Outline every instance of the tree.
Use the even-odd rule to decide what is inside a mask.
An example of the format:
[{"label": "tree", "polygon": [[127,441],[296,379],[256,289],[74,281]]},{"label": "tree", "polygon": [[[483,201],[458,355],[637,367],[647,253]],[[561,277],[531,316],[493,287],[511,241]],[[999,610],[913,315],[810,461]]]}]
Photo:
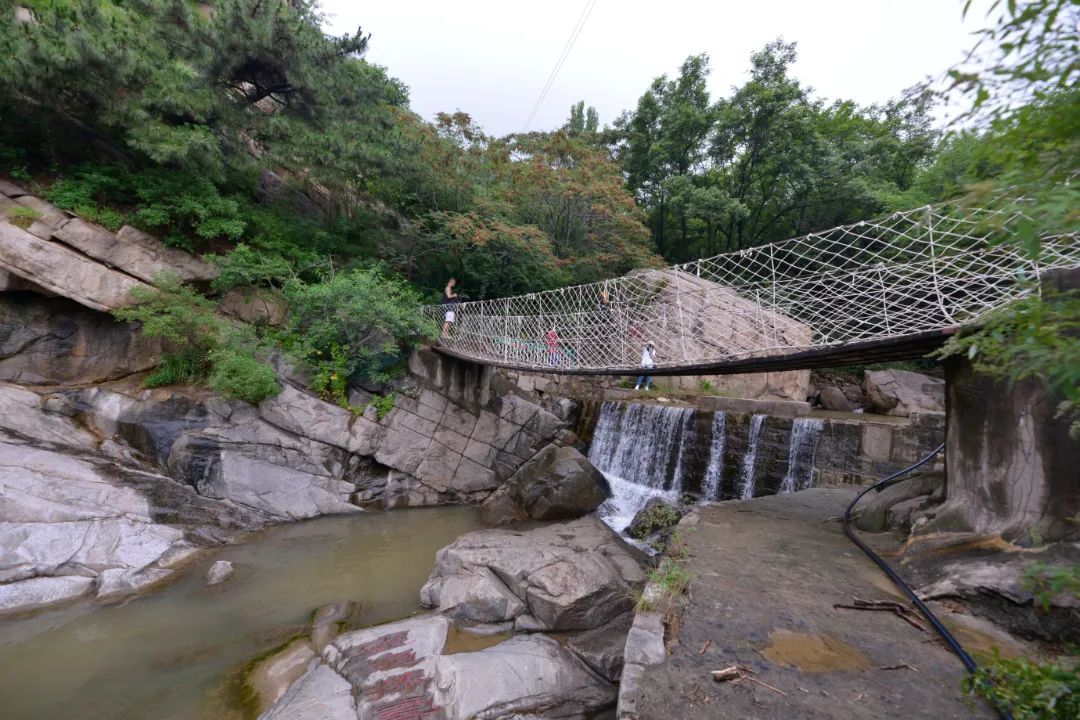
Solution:
[{"label": "tree", "polygon": [[703,143],[711,127],[712,115],[706,83],[709,69],[709,58],[705,53],[686,58],[675,80],[662,76],[655,80],[647,93],[639,100],[637,112],[632,115],[624,114],[615,125],[622,130],[625,146],[621,152],[627,163],[628,181],[646,207],[656,211],[651,220],[659,250],[670,256],[686,259],[688,242],[686,206],[678,203],[679,236],[674,244],[666,238],[666,217],[664,179],[672,175],[686,175],[699,169],[704,158]]},{"label": "tree", "polygon": [[598,132],[599,126],[599,118],[595,107],[590,106],[586,108],[583,100],[571,106],[570,113],[567,123],[563,126],[562,130],[572,137],[587,133],[594,134]]},{"label": "tree", "polygon": [[99,140],[117,151],[221,181],[229,170],[243,169],[255,162],[317,185],[340,201],[378,188],[377,174],[392,169],[411,154],[403,151],[393,109],[407,106],[405,87],[359,57],[366,51],[368,37],[359,32],[332,39],[323,34],[313,0],[217,0],[211,6],[178,0],[142,0],[132,3],[109,0],[37,0],[27,3],[33,15],[28,23],[17,18],[10,4],[1,11],[0,97],[17,105],[33,104],[36,112],[51,111],[94,132]]},{"label": "tree", "polygon": [[[649,223],[659,248],[671,260],[678,261],[787,238],[864,218],[891,206],[913,183],[919,169],[933,149],[936,136],[930,125],[928,94],[866,108],[845,100],[828,105],[814,98],[788,71],[797,58],[795,45],[776,40],[752,56],[749,80],[730,95],[710,105],[705,85],[708,68],[706,56],[693,56],[683,66],[678,79],[657,78],[632,113],[623,114],[617,124],[616,151],[630,185],[649,212]],[[669,220],[677,222],[677,239],[672,241]]]}]

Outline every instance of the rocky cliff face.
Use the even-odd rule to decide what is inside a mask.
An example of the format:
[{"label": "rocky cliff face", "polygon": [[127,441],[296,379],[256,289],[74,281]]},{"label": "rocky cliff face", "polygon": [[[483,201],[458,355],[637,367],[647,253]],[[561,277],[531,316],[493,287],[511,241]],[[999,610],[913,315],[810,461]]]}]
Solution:
[{"label": "rocky cliff face", "polygon": [[232,540],[238,532],[277,522],[375,508],[482,502],[541,449],[575,441],[563,422],[538,406],[509,392],[512,388],[478,368],[423,351],[410,358],[410,375],[392,410],[380,420],[373,410],[360,417],[286,382],[281,394],[256,406],[224,400],[203,389],[184,387],[143,390],[137,373],[156,362],[158,348],[140,337],[136,328],[62,298],[20,291],[0,294],[0,395],[0,612],[26,610],[89,595],[105,599],[137,591],[164,579],[202,547]]}]

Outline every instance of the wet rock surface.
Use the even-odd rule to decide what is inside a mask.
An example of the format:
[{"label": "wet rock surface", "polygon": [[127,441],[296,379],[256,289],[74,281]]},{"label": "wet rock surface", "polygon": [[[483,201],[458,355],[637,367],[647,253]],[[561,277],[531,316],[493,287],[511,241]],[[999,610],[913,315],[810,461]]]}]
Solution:
[{"label": "wet rock surface", "polygon": [[601,505],[610,494],[610,489],[602,474],[575,448],[549,445],[527,462],[482,505],[481,512],[486,522],[493,525],[509,524],[523,518],[539,520],[560,520],[576,518],[591,512]]},{"label": "wet rock surface", "polygon": [[513,621],[519,630],[587,630],[601,626],[632,607],[631,589],[643,585],[645,576],[632,550],[594,515],[576,521],[523,532],[496,530],[468,533],[437,553],[434,570],[421,591],[421,603],[458,620],[482,623]]},{"label": "wet rock surface", "polygon": [[196,553],[197,546],[182,527],[154,522],[149,501],[138,492],[112,479],[100,463],[33,446],[12,437],[0,441],[0,584],[0,611],[20,611],[53,604],[91,593],[102,599],[133,593],[169,577],[175,568]]},{"label": "wet rock surface", "polygon": [[[965,672],[956,657],[893,613],[859,611],[833,607],[853,600],[902,600],[877,568],[851,544],[833,518],[841,514],[856,490],[816,488],[800,492],[700,507],[695,531],[686,534],[686,569],[693,575],[684,613],[666,628],[658,617],[651,632],[635,626],[628,641],[619,705],[619,718],[670,718],[675,707],[680,718],[750,717],[763,718],[823,717],[840,718],[895,717],[969,718],[997,716],[989,706],[967,707],[959,685]],[[776,692],[752,682],[714,683],[710,672],[733,665],[747,667],[755,679],[781,691]],[[918,668],[918,672],[902,667],[883,677],[881,668],[905,663]],[[768,567],[768,582],[762,582],[762,569]]]},{"label": "wet rock surface", "polygon": [[[482,501],[542,449],[561,460],[550,473],[529,476],[541,486],[534,492],[519,481],[517,492],[539,516],[551,517],[588,503],[589,495],[570,497],[568,488],[579,491],[567,466],[584,478],[597,473],[577,451],[557,445],[566,432],[564,423],[534,404],[511,395],[497,397],[477,369],[428,355],[415,359],[417,383],[385,419],[354,415],[287,383],[281,394],[256,407],[192,388],[143,390],[136,379],[84,387],[30,387],[0,382],[0,453],[13,458],[3,475],[11,494],[0,502],[0,543],[8,562],[0,571],[0,584],[75,575],[91,581],[36,582],[21,589],[4,588],[6,608],[15,611],[87,595],[112,599],[144,590],[169,577],[172,568],[200,548],[233,540],[236,533],[274,522],[361,511],[362,507],[394,507]],[[64,383],[75,383],[86,368],[58,362],[51,367]],[[24,371],[36,357],[24,352],[11,356]],[[46,358],[57,359],[66,345],[41,346]],[[84,518],[70,508],[90,507]]]}]

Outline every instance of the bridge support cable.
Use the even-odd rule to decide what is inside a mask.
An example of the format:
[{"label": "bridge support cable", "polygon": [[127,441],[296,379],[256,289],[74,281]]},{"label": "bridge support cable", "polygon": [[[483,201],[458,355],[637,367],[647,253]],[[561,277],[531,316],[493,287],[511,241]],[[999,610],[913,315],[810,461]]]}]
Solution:
[{"label": "bridge support cable", "polygon": [[[690,368],[726,368],[774,365],[776,360],[816,351],[837,351],[873,342],[876,348],[908,345],[908,340],[952,331],[990,310],[1037,291],[1037,276],[1047,270],[1080,267],[1080,238],[1074,233],[1042,238],[1042,255],[1035,260],[1004,241],[1025,217],[1012,205],[974,209],[947,203],[923,207],[759,247],[750,248],[665,268],[644,269],[597,283],[494,300],[460,303],[451,336],[442,341],[443,351],[476,362],[527,370],[588,374],[636,374],[643,344],[651,341],[657,349],[657,374],[687,374]],[[548,331],[555,330],[556,353],[547,352]],[[436,320],[441,309],[429,306],[423,311]]]}]

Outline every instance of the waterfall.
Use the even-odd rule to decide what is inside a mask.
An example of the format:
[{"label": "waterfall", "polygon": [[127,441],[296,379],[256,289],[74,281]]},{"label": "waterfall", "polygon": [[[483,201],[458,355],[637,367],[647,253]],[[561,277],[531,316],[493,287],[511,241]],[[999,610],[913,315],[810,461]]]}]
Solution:
[{"label": "waterfall", "polygon": [[779,493],[786,493],[805,489],[811,486],[816,450],[820,433],[824,425],[823,420],[815,418],[799,418],[794,420],[790,440],[788,463],[788,469],[781,483]]},{"label": "waterfall", "polygon": [[723,411],[717,410],[714,415],[712,426],[712,435],[708,462],[702,486],[701,500],[705,502],[717,500],[721,489],[726,439],[726,415]]},{"label": "waterfall", "polygon": [[740,495],[742,499],[749,499],[753,497],[755,488],[754,481],[754,469],[758,443],[764,421],[766,416],[762,414],[756,414],[752,416],[749,430],[747,451],[743,459],[741,482],[741,491]]},{"label": "waterfall", "polygon": [[636,513],[652,498],[659,497],[675,503],[682,486],[683,459],[692,429],[693,408],[628,403],[604,402],[601,408],[588,458],[605,476],[611,485],[612,495],[597,511],[608,525],[620,531],[628,525]]}]

